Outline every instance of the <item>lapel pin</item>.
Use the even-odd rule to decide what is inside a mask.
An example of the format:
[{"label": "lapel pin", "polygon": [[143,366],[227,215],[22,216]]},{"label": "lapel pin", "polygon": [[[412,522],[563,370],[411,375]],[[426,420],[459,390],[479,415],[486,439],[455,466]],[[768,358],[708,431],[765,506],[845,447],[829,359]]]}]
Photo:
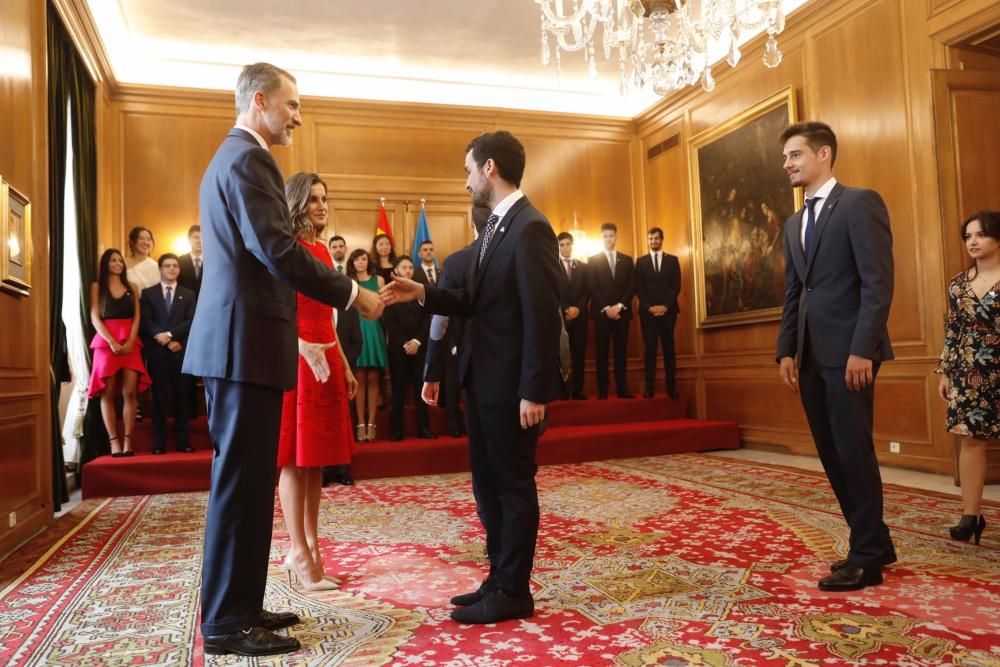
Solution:
[{"label": "lapel pin", "polygon": [[503,233],[505,230],[504,226],[503,228],[502,226],[499,230],[500,233]]}]

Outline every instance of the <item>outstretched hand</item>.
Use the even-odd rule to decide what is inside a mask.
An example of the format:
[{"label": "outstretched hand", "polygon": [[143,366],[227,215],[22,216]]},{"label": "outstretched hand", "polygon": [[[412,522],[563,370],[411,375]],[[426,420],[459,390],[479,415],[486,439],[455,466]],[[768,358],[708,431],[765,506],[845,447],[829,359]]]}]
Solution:
[{"label": "outstretched hand", "polygon": [[375,292],[359,286],[357,297],[352,305],[360,312],[361,316],[368,320],[375,320],[382,316],[384,308],[383,302]]},{"label": "outstretched hand", "polygon": [[412,280],[396,276],[392,281],[388,283],[381,289],[379,294],[384,304],[389,305],[417,300],[422,302],[425,298],[425,292],[424,285]]}]

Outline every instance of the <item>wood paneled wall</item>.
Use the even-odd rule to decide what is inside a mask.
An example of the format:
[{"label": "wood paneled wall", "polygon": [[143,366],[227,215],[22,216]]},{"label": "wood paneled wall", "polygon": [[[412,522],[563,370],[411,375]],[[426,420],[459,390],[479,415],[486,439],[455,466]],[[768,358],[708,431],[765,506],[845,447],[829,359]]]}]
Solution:
[{"label": "wood paneled wall", "polygon": [[[715,92],[706,95],[699,88],[681,92],[636,120],[642,151],[676,133],[682,138],[678,146],[643,164],[640,226],[666,226],[668,250],[681,256],[684,283],[678,345],[681,386],[696,397],[696,412],[701,417],[737,420],[741,426],[744,443],[810,454],[815,452],[798,399],[779,383],[774,356],[777,322],[717,329],[697,329],[693,306],[692,229],[689,212],[688,139],[791,84],[797,92],[800,118],[826,121],[837,131],[840,147],[835,173],[843,183],[879,190],[887,202],[893,227],[896,286],[889,326],[898,359],[882,366],[876,393],[875,439],[880,459],[886,464],[946,472],[951,470],[953,438],[944,432],[944,406],[936,397],[936,378],[932,373],[942,346],[945,311],[945,236],[954,234],[955,220],[942,220],[938,191],[930,69],[948,67],[947,53],[940,40],[946,32],[953,39],[990,19],[979,12],[1000,13],[979,1],[840,0],[811,3],[792,15],[780,42],[785,57],[780,67],[769,71],[760,66],[762,38],[748,45],[739,68],[719,67]],[[901,454],[889,454],[890,441],[901,443]]]},{"label": "wood paneled wall", "polygon": [[48,222],[45,0],[6,0],[0,4],[0,42],[5,52],[0,74],[0,114],[7,128],[0,153],[0,175],[29,197],[32,207],[31,296],[22,298],[0,290],[0,478],[0,557],[52,520],[50,465],[48,340]]}]

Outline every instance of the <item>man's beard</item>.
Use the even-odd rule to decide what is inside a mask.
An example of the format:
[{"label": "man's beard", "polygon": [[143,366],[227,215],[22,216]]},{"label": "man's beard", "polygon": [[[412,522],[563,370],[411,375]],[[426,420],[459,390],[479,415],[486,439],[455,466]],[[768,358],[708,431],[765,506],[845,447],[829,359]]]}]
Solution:
[{"label": "man's beard", "polygon": [[473,191],[472,194],[472,202],[474,206],[479,206],[492,209],[491,203],[493,192],[491,185],[487,184],[479,192]]}]

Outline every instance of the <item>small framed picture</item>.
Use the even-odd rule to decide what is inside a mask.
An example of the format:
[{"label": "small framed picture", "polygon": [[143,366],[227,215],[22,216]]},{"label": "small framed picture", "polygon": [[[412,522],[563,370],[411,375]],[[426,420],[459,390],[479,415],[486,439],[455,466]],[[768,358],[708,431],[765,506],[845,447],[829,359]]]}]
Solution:
[{"label": "small framed picture", "polygon": [[27,197],[0,177],[0,241],[0,289],[22,296],[29,296],[31,287],[31,203]]}]

